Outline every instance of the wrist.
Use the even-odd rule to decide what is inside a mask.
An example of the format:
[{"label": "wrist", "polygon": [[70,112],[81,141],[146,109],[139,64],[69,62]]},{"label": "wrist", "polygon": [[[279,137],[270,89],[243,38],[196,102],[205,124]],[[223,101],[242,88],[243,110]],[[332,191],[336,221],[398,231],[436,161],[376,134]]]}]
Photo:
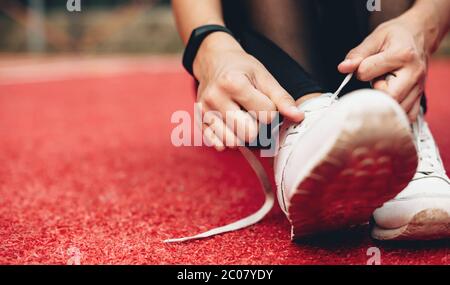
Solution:
[{"label": "wrist", "polygon": [[[442,32],[441,21],[437,15],[439,14],[436,10],[437,8],[433,5],[423,5],[424,2],[420,2],[412,8],[406,13],[400,17],[400,18],[412,32],[417,41],[423,48],[423,49],[428,56],[435,52],[439,44],[440,38]],[[431,2],[427,4],[431,4]]]},{"label": "wrist", "polygon": [[206,37],[203,41],[199,48],[196,56],[193,63],[193,70],[195,78],[200,78],[202,72],[209,64],[211,58],[216,57],[218,53],[229,51],[236,50],[242,51],[242,48],[237,40],[232,36],[226,33],[222,32],[214,32]]}]

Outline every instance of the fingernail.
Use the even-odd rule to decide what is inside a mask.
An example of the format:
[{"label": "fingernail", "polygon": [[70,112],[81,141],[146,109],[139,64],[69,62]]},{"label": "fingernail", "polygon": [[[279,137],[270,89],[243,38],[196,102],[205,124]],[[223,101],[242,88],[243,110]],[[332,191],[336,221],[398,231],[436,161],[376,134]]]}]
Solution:
[{"label": "fingernail", "polygon": [[353,61],[350,59],[346,59],[340,64],[343,65],[348,65],[352,64]]},{"label": "fingernail", "polygon": [[301,114],[302,113],[301,110],[294,106],[290,106],[292,107],[289,107],[290,111],[294,113]]},{"label": "fingernail", "polygon": [[221,145],[216,145],[215,148],[217,151],[221,152],[225,150],[225,146]]}]

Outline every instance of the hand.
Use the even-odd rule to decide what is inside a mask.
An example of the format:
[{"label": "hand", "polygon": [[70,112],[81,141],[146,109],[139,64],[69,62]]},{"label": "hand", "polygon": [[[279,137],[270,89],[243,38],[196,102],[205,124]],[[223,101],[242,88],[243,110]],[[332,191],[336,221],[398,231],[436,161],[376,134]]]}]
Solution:
[{"label": "hand", "polygon": [[406,112],[411,122],[415,121],[420,111],[420,100],[424,91],[430,53],[430,49],[427,45],[425,28],[414,21],[409,20],[407,17],[401,17],[382,24],[357,47],[348,53],[346,59],[338,66],[339,72],[346,73],[356,72],[357,77],[363,81],[371,81],[374,88],[385,92],[390,95],[399,102]]},{"label": "hand", "polygon": [[202,113],[205,114],[204,123],[202,127],[204,135],[217,150],[222,150],[226,147],[234,147],[243,141],[250,142],[257,138],[259,123],[270,124],[278,111],[287,118],[297,122],[301,121],[305,116],[297,110],[293,99],[279,84],[259,61],[245,52],[239,44],[228,34],[217,32],[207,37],[200,47],[193,66],[195,76],[199,82],[197,102],[202,104]]}]

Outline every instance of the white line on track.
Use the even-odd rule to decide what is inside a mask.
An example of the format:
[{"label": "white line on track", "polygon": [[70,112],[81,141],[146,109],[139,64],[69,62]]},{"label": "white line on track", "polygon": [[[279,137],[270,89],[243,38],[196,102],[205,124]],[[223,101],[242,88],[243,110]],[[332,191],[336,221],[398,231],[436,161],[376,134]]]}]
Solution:
[{"label": "white line on track", "polygon": [[70,80],[72,79],[97,78],[115,76],[123,74],[136,73],[147,73],[151,74],[172,73],[178,73],[182,70],[180,56],[171,56],[169,57],[66,57],[62,58],[58,57],[38,58],[4,57],[0,57],[0,85],[9,85]]}]

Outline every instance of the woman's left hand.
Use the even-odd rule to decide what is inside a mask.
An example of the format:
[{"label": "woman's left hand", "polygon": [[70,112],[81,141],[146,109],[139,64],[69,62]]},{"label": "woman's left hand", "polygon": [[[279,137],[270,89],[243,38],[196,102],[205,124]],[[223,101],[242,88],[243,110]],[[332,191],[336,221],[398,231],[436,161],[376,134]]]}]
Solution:
[{"label": "woman's left hand", "polygon": [[415,121],[420,111],[420,102],[424,91],[428,65],[428,59],[430,55],[430,50],[427,46],[425,28],[415,24],[413,21],[400,17],[382,24],[357,47],[350,51],[345,59],[338,67],[339,71],[343,73],[356,73],[359,80],[372,82],[374,88],[385,92],[390,95],[399,102],[406,112],[411,121]]}]

